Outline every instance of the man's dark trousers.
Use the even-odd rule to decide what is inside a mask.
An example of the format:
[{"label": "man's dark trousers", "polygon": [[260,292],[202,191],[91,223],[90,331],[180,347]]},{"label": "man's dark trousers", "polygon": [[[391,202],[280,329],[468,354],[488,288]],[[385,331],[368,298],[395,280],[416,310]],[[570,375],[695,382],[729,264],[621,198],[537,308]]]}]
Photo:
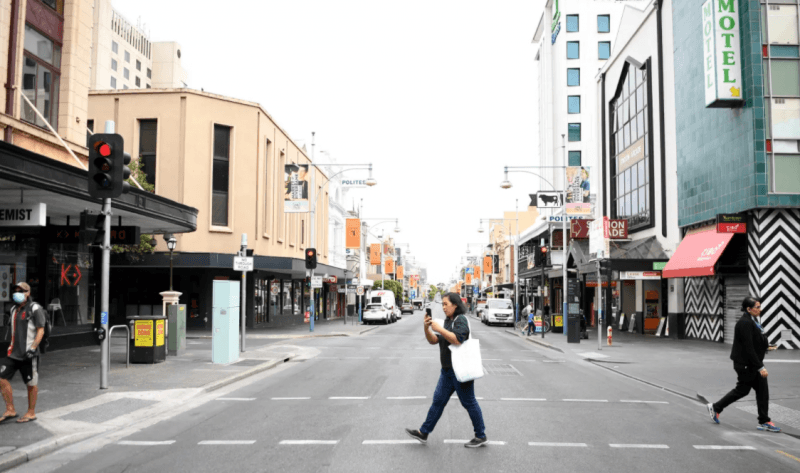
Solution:
[{"label": "man's dark trousers", "polygon": [[734,389],[727,394],[719,401],[713,405],[714,409],[717,413],[721,413],[725,408],[749,394],[751,389],[755,389],[758,414],[758,424],[764,424],[771,421],[768,415],[768,403],[769,395],[767,378],[762,377],[760,373],[754,368],[734,363],[734,368],[738,376],[737,383]]}]

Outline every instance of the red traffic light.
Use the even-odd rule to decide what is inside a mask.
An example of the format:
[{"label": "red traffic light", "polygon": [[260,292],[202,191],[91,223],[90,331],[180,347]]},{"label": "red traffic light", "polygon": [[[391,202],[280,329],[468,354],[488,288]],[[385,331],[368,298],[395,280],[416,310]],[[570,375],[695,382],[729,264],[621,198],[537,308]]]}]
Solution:
[{"label": "red traffic light", "polygon": [[110,145],[106,143],[102,142],[98,142],[97,145],[97,149],[99,154],[104,157],[108,157],[111,155],[112,151]]},{"label": "red traffic light", "polygon": [[541,253],[547,253],[548,249],[547,247],[541,247]]},{"label": "red traffic light", "polygon": [[312,250],[308,250],[307,252],[307,256],[312,257],[314,255],[314,251]]}]

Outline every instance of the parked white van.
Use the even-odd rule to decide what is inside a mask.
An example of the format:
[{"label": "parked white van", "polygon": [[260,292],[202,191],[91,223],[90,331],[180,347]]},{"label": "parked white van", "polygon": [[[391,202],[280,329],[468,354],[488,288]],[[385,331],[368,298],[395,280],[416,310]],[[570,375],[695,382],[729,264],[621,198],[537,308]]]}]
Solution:
[{"label": "parked white van", "polygon": [[367,301],[367,305],[362,315],[364,323],[369,324],[377,322],[382,322],[386,324],[397,321],[397,309],[393,292],[386,290],[376,290],[370,292]]}]

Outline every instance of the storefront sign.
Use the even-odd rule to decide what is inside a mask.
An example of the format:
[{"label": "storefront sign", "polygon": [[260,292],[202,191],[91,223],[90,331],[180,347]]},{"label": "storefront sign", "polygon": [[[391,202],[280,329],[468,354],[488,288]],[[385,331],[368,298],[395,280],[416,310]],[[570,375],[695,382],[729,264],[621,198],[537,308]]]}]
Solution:
[{"label": "storefront sign", "polygon": [[620,271],[620,280],[657,280],[661,279],[661,271]]},{"label": "storefront sign", "polygon": [[628,219],[609,219],[607,225],[607,237],[610,239],[628,239]]},{"label": "storefront sign", "polygon": [[336,276],[329,276],[331,277],[323,278],[323,282],[331,284],[336,284],[338,281],[338,277]]},{"label": "storefront sign", "polygon": [[539,208],[561,208],[563,205],[563,193],[556,191],[541,191],[534,194],[529,194],[531,201],[530,205]]},{"label": "storefront sign", "polygon": [[667,263],[668,262],[654,262],[652,266],[654,266],[651,268],[655,271],[660,271],[664,269],[666,267]]},{"label": "storefront sign", "polygon": [[717,214],[717,233],[746,233],[746,216],[737,214]]},{"label": "storefront sign", "polygon": [[[80,241],[80,227],[76,226],[56,226],[50,225],[45,228],[46,237],[53,243],[72,244],[78,244]],[[134,226],[112,226],[110,235],[111,245],[140,245],[140,227]]]},{"label": "storefront sign", "polygon": [[567,189],[566,198],[566,213],[568,216],[577,215],[591,215],[590,182],[590,167],[566,167],[566,174]]},{"label": "storefront sign", "polygon": [[[596,279],[592,280],[587,279],[586,286],[588,288],[594,288],[598,287],[598,282]],[[608,281],[603,279],[602,283],[602,287],[607,288],[608,286]],[[617,287],[618,283],[617,281],[612,281],[612,287],[615,288]]]},{"label": "storefront sign", "polygon": [[596,255],[599,260],[610,256],[610,248],[608,234],[608,217],[604,217],[601,219],[595,220],[590,223],[590,254]]},{"label": "storefront sign", "polygon": [[6,204],[0,205],[0,227],[46,226],[46,204],[42,203],[36,204],[21,204],[17,205],[11,204]]},{"label": "storefront sign", "polygon": [[734,107],[740,105],[743,100],[742,91],[739,19],[739,0],[707,0],[702,7],[703,37],[703,45],[704,57],[703,64],[706,107]]},{"label": "storefront sign", "polygon": [[366,179],[342,179],[340,183],[341,186],[347,188],[367,188]]},{"label": "storefront sign", "polygon": [[78,264],[70,264],[62,263],[60,269],[60,287],[77,287],[79,282],[82,278],[82,274],[80,268]]},{"label": "storefront sign", "polygon": [[153,320],[136,320],[135,322],[134,329],[135,347],[153,347]]},{"label": "storefront sign", "polygon": [[[593,216],[589,215],[570,215],[567,217],[568,223],[573,220],[579,219],[580,220],[591,220]],[[560,223],[564,222],[562,216],[548,216],[547,221],[551,224]]]},{"label": "storefront sign", "polygon": [[624,171],[643,159],[645,155],[644,150],[645,143],[644,138],[641,138],[618,155],[618,173]]},{"label": "storefront sign", "polygon": [[590,222],[594,220],[586,219],[575,219],[570,221],[570,239],[588,239],[590,231]]}]

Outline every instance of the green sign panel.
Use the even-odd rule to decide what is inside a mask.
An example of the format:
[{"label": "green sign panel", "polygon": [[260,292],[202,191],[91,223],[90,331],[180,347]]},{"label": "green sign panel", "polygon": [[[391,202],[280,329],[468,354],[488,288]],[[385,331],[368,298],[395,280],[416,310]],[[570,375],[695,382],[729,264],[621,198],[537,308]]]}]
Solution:
[{"label": "green sign panel", "polygon": [[653,268],[651,268],[655,271],[660,271],[664,269],[667,264],[667,262],[654,262],[653,264]]}]

